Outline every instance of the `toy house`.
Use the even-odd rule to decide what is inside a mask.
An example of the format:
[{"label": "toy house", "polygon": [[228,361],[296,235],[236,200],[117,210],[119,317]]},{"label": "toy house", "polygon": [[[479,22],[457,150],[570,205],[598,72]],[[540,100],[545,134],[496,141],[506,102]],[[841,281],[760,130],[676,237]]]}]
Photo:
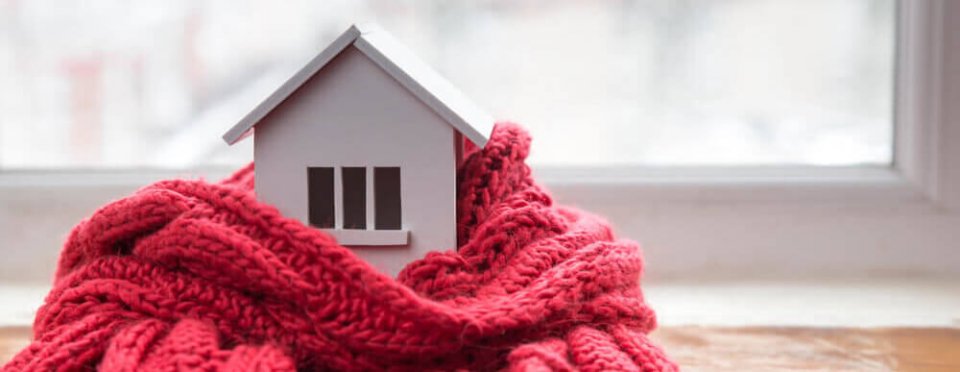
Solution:
[{"label": "toy house", "polygon": [[354,25],[347,30],[222,137],[232,145],[254,132],[255,190],[259,199],[278,208],[281,213],[327,232],[385,273],[395,275],[406,264],[432,250],[456,248],[456,169],[461,160],[464,137],[481,148],[486,144],[494,123],[492,118],[463,96],[456,88],[417,58],[384,31],[374,26]]}]

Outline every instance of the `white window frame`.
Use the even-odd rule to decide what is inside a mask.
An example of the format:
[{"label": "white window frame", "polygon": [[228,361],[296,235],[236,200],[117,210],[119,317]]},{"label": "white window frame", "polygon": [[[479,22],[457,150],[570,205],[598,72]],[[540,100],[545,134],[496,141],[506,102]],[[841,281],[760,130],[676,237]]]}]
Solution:
[{"label": "white window frame", "polygon": [[355,166],[364,168],[366,177],[365,188],[366,225],[365,229],[347,229],[343,227],[345,210],[343,195],[343,166],[334,166],[334,195],[335,227],[321,229],[335,238],[339,244],[347,246],[406,246],[409,242],[409,230],[405,229],[390,230],[376,229],[376,202],[374,194],[375,181],[374,170],[378,166]]},{"label": "white window frame", "polygon": [[[578,206],[612,220],[618,235],[643,242],[649,278],[711,278],[860,277],[897,275],[952,276],[960,273],[960,51],[960,3],[943,0],[901,0],[898,15],[895,105],[895,160],[891,167],[674,167],[536,168],[536,177],[552,191],[560,203]],[[6,256],[0,263],[0,281],[14,279],[48,280],[67,230],[100,205],[154,181],[183,174],[169,171],[12,171],[0,173],[0,244]],[[225,169],[195,170],[211,179],[227,174]]]}]

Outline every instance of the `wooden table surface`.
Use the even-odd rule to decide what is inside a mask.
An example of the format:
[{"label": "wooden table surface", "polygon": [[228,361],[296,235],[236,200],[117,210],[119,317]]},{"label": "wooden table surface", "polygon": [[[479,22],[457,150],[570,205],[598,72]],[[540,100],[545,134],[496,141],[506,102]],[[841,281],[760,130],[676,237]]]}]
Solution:
[{"label": "wooden table surface", "polygon": [[[960,371],[960,329],[950,328],[848,328],[770,327],[705,327],[682,326],[661,328],[653,335],[686,371],[731,371],[735,370],[758,371],[783,370],[822,371]],[[22,327],[0,328],[0,361],[5,362],[28,343],[30,330]]]},{"label": "wooden table surface", "polygon": [[779,328],[771,327],[724,328],[712,327],[667,327],[657,331],[654,336],[674,359],[686,370],[717,371],[758,371],[781,370],[824,371],[960,371],[960,329],[944,328],[816,328],[794,327]]}]

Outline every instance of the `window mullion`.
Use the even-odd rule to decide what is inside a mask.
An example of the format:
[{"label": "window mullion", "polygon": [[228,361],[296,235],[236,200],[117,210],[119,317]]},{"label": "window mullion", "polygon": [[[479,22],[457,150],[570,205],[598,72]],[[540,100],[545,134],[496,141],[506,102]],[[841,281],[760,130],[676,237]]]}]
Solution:
[{"label": "window mullion", "polygon": [[375,180],[373,171],[374,167],[365,167],[367,181],[365,185],[366,189],[366,230],[375,230],[375,211],[374,184]]},{"label": "window mullion", "polygon": [[342,167],[336,166],[338,167],[334,167],[334,192],[335,220],[334,229],[343,229],[344,213],[343,192],[343,188],[342,184],[343,180],[342,173]]}]

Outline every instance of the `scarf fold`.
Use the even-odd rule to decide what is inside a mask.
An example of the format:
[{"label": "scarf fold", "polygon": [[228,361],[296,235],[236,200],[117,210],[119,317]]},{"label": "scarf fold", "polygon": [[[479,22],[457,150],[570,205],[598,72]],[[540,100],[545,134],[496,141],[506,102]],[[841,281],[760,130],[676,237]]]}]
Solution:
[{"label": "scarf fold", "polygon": [[521,127],[501,122],[484,149],[471,148],[458,173],[458,251],[434,252],[408,265],[396,279],[385,276],[324,233],[281,215],[276,209],[255,200],[252,164],[219,183],[179,180],[157,182],[100,209],[73,229],[62,251],[53,287],[34,320],[34,341],[4,367],[4,371],[76,370],[94,368],[106,371],[164,370],[431,370],[622,370],[665,371],[677,368],[646,336],[655,326],[654,311],[644,302],[639,281],[643,264],[639,247],[633,242],[615,238],[608,224],[594,215],[555,205],[548,193],[534,182],[525,161],[531,139]]}]

